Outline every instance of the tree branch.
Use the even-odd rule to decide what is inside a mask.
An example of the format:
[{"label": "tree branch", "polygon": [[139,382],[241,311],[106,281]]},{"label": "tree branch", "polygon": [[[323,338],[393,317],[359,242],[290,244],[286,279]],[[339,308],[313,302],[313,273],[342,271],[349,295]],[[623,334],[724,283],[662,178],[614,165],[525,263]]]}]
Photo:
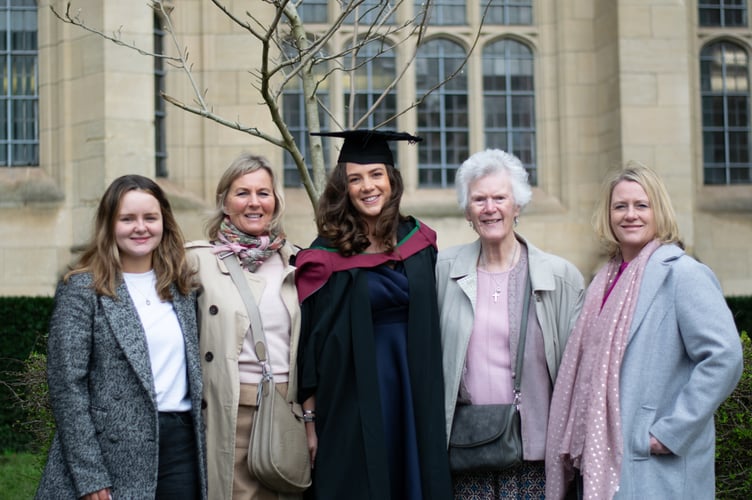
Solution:
[{"label": "tree branch", "polygon": [[[341,9],[336,19],[314,35],[310,34],[298,13],[302,0],[261,0],[275,12],[272,20],[263,22],[250,11],[245,11],[245,17],[238,16],[221,0],[212,0],[213,6],[260,44],[261,65],[248,71],[252,78],[251,85],[260,96],[276,129],[272,135],[256,127],[249,127],[236,120],[229,120],[215,113],[206,98],[208,89],[201,89],[194,75],[187,47],[182,47],[176,34],[171,15],[173,8],[162,0],[151,0],[149,4],[162,18],[166,32],[177,55],[159,54],[122,39],[122,28],[110,35],[86,24],[79,11],[74,14],[68,2],[63,15],[51,6],[52,13],[62,21],[143,55],[161,59],[184,74],[195,98],[195,106],[162,92],[161,97],[179,109],[212,121],[227,128],[249,134],[287,151],[295,163],[301,179],[314,208],[326,181],[326,168],[320,136],[311,137],[309,166],[284,118],[281,99],[295,78],[299,78],[302,89],[306,126],[308,130],[321,130],[320,113],[339,126],[336,117],[318,95],[319,88],[335,71],[352,75],[360,69],[402,46],[414,44],[407,59],[395,73],[394,77],[376,97],[375,101],[359,118],[353,115],[354,101],[357,91],[354,76],[350,78],[350,113],[344,120],[352,127],[360,127],[394,91],[415,61],[428,29],[428,13],[434,0],[427,0],[418,14],[398,25],[392,24],[392,18],[407,0],[366,4],[364,0],[340,0]],[[382,127],[423,103],[428,96],[454,78],[463,70],[480,37],[479,29],[470,49],[454,72],[427,90],[411,104],[375,127]],[[342,35],[352,37],[350,45],[333,54],[327,54],[326,47],[340,45]],[[364,51],[374,43],[383,43],[371,54]]]},{"label": "tree branch", "polygon": [[159,58],[179,64],[181,60],[180,58],[156,53],[152,51],[148,51],[140,48],[133,43],[124,42],[122,39],[122,25],[117,31],[110,35],[86,25],[81,16],[80,8],[75,15],[71,15],[71,3],[67,3],[65,13],[62,14],[57,11],[53,5],[50,5],[50,9],[57,18],[65,23],[73,25],[83,29],[88,32],[92,33],[117,45],[131,49],[142,55],[152,57]]}]

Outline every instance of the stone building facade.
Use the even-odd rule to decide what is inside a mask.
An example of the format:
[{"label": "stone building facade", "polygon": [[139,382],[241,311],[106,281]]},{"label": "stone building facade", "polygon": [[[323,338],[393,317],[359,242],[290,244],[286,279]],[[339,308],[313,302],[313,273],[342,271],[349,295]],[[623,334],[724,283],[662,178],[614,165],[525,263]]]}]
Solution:
[{"label": "stone building facade", "polygon": [[[481,27],[486,0],[436,0],[424,46],[386,104],[398,110],[409,106],[433,78],[443,77],[470,52],[459,77],[423,105],[402,115],[394,127],[428,137],[417,146],[399,145],[397,158],[406,186],[403,212],[416,215],[438,231],[440,248],[472,240],[475,236],[458,210],[451,181],[453,169],[469,154],[487,147],[507,148],[522,158],[535,182],[533,200],[522,215],[518,231],[538,247],[573,261],[588,278],[604,259],[589,224],[605,171],[632,159],[653,166],[667,181],[688,251],[715,270],[727,295],[752,295],[752,180],[750,92],[751,13],[747,1],[728,7],[707,7],[704,2],[656,0],[493,0]],[[267,156],[287,181],[285,226],[290,240],[305,247],[315,235],[311,205],[283,151],[265,141],[167,105],[156,97],[157,88],[189,104],[195,99],[190,81],[182,71],[59,20],[50,7],[63,14],[67,2],[56,0],[3,0],[6,42],[1,52],[6,61],[4,161],[0,167],[0,295],[47,295],[90,232],[94,209],[105,187],[120,174],[137,173],[156,178],[169,194],[187,238],[200,238],[219,175],[238,153],[249,151]],[[182,47],[188,49],[195,83],[216,115],[275,134],[274,126],[253,85],[251,72],[262,62],[259,45],[210,1],[182,0],[171,2],[174,30]],[[173,55],[172,39],[161,32],[159,19],[146,3],[115,0],[72,0],[69,12],[91,27],[152,53],[162,43]],[[353,78],[334,72],[325,87],[334,123],[346,123],[351,88],[360,96],[375,96],[383,76],[403,64],[411,49],[408,43],[366,65],[373,77]],[[301,15],[309,16],[311,31],[324,30],[338,14],[338,1],[304,0]],[[263,22],[275,14],[268,3],[255,0],[227,0],[227,9],[245,19],[247,10]],[[345,22],[327,49],[333,53],[346,47],[354,35],[354,24]],[[421,2],[404,1],[391,22],[398,23],[418,13]],[[297,117],[295,88],[282,100],[289,121]],[[300,141],[306,142],[306,126],[293,127]]]}]

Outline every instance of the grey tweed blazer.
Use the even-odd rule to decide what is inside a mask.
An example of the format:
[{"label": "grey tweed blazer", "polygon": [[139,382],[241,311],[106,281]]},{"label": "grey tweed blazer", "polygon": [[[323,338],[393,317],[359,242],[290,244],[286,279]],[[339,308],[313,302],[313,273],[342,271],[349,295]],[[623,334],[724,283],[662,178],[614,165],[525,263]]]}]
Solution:
[{"label": "grey tweed blazer", "polygon": [[[48,370],[49,392],[57,429],[36,495],[37,499],[74,499],[88,493],[109,487],[114,498],[143,499],[154,498],[157,481],[159,445],[157,404],[146,338],[137,311],[123,282],[117,287],[117,298],[98,296],[91,287],[92,279],[89,274],[79,274],[58,285],[48,339]],[[201,406],[202,387],[197,332],[195,295],[183,296],[173,287],[173,306],[184,335],[193,420],[200,463],[202,498],[206,498],[205,442]]]}]

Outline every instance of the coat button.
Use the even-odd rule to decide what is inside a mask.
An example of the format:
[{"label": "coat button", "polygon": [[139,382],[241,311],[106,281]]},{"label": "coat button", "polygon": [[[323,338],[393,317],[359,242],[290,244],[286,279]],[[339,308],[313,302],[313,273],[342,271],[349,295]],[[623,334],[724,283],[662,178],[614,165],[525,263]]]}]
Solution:
[{"label": "coat button", "polygon": [[205,359],[207,362],[211,362],[213,359],[213,353],[211,352],[207,352],[205,355]]},{"label": "coat button", "polygon": [[216,315],[218,312],[218,307],[215,305],[211,305],[209,308],[209,313],[212,315]]},{"label": "coat button", "polygon": [[206,400],[202,400],[201,404],[201,408],[202,410],[207,408],[208,405],[207,404]]}]

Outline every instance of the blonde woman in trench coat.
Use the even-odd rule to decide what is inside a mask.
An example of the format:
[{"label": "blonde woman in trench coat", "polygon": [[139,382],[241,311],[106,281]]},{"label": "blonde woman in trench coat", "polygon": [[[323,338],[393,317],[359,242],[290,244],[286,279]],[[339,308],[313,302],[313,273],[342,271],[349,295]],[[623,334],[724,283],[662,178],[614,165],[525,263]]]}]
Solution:
[{"label": "blonde woman in trench coat", "polygon": [[248,445],[256,409],[256,388],[261,376],[260,366],[253,350],[247,310],[222,258],[228,252],[233,252],[240,261],[243,273],[260,310],[277,390],[285,390],[288,401],[296,401],[296,360],[300,321],[300,313],[294,281],[294,269],[289,260],[297,251],[285,238],[281,225],[284,201],[269,163],[264,157],[242,154],[230,165],[219,181],[216,193],[217,211],[208,224],[208,241],[191,242],[187,245],[189,262],[197,271],[201,286],[198,297],[200,345],[203,375],[207,447],[209,498],[214,499],[279,499],[280,495],[261,484],[249,472],[247,462]]}]

